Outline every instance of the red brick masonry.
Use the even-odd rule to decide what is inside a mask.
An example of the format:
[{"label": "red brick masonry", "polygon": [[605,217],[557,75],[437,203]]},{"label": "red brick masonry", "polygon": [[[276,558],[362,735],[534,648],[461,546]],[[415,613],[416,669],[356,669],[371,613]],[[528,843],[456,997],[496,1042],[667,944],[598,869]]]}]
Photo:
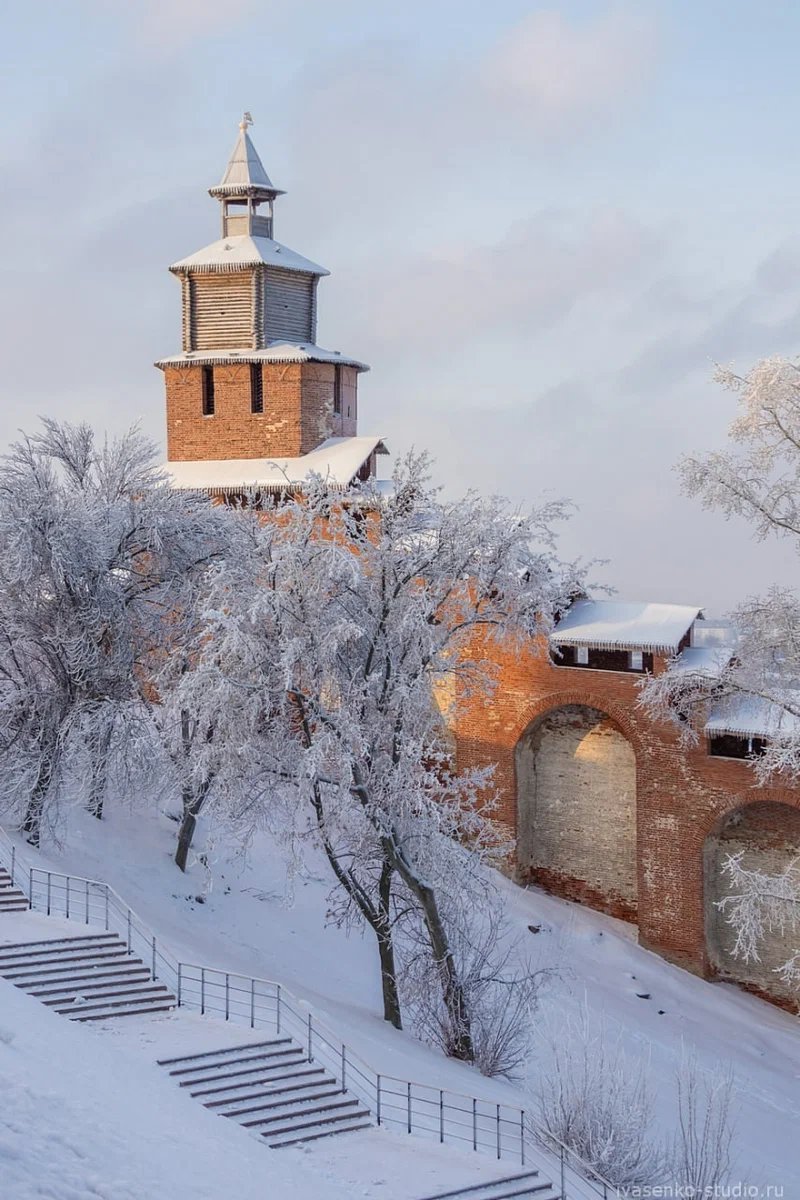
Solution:
[{"label": "red brick masonry", "polygon": [[[704,849],[719,836],[727,818],[738,809],[757,803],[764,806],[755,825],[768,839],[783,838],[797,828],[796,814],[785,808],[800,809],[800,789],[788,787],[759,788],[747,761],[708,757],[703,737],[696,747],[683,747],[673,726],[653,719],[638,706],[637,675],[554,665],[543,647],[530,643],[528,648],[489,653],[499,667],[499,685],[489,704],[478,697],[466,702],[454,727],[458,766],[496,764],[496,782],[500,796],[498,819],[517,837],[518,814],[515,748],[531,724],[552,710],[571,705],[588,706],[606,714],[632,745],[636,764],[635,846],[638,901],[635,913],[621,905],[613,894],[602,895],[583,880],[532,872],[536,881],[555,893],[637,921],[641,944],[691,971],[707,976],[715,974],[706,934],[706,912],[711,899],[704,896]],[[755,989],[781,996],[768,977]],[[665,657],[655,655],[654,672],[665,670]],[[476,643],[474,657],[485,657]]]}]

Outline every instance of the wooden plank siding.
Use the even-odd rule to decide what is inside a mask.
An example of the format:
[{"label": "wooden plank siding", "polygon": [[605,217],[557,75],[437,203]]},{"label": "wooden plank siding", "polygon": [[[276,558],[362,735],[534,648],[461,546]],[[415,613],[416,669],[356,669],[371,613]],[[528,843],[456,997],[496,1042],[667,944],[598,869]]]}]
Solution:
[{"label": "wooden plank siding", "polygon": [[264,271],[264,335],[266,344],[272,341],[287,341],[297,343],[314,343],[315,277],[304,273],[269,267]]},{"label": "wooden plank siding", "polygon": [[228,349],[254,349],[254,305],[253,270],[233,273],[198,273],[189,275],[190,338],[192,350]]}]

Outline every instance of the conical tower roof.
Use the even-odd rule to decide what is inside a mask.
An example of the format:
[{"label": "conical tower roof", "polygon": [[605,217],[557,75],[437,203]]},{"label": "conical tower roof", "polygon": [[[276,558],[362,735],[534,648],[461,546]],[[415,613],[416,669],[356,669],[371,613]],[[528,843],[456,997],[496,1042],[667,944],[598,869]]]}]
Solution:
[{"label": "conical tower roof", "polygon": [[239,126],[239,135],[224,174],[219,184],[209,189],[210,195],[218,199],[248,196],[263,200],[271,199],[285,193],[273,185],[248,134],[248,126],[253,122],[246,112]]}]

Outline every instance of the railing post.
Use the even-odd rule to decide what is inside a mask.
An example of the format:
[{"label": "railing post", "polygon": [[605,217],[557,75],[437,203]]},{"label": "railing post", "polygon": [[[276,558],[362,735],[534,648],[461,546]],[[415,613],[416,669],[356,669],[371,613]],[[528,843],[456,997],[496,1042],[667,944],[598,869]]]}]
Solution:
[{"label": "railing post", "polygon": [[410,1080],[407,1084],[407,1128],[409,1135],[412,1131],[412,1086]]},{"label": "railing post", "polygon": [[376,1115],[377,1125],[381,1126],[381,1075],[377,1073],[376,1080]]},{"label": "railing post", "polygon": [[66,918],[69,919],[70,901],[70,876],[68,875],[64,878],[66,878],[66,891],[65,914]]},{"label": "railing post", "polygon": [[47,905],[46,910],[48,917],[51,912],[51,895],[52,887],[51,872],[47,871]]},{"label": "railing post", "polygon": [[565,1185],[565,1167],[564,1148],[562,1144],[560,1151],[560,1200],[567,1200]]},{"label": "railing post", "polygon": [[89,882],[87,878],[85,889],[85,922],[88,926],[89,922]]},{"label": "railing post", "polygon": [[33,870],[32,866],[29,870],[29,893],[31,908],[33,908]]},{"label": "railing post", "polygon": [[201,1015],[204,1015],[205,1007],[205,968],[201,966]]},{"label": "railing post", "polygon": [[255,979],[251,977],[250,1000],[250,1020],[251,1028],[254,1028],[255,1024]]},{"label": "railing post", "polygon": [[14,844],[12,845],[11,852],[11,876],[12,886],[15,882],[15,856],[16,852]]},{"label": "railing post", "polygon": [[473,1097],[472,1104],[473,1132],[473,1150],[477,1152],[477,1098]]},{"label": "railing post", "polygon": [[440,1129],[440,1143],[444,1143],[444,1099],[443,1090],[440,1089],[439,1118],[440,1117],[439,1123]]},{"label": "railing post", "polygon": [[109,894],[108,887],[106,884],[104,888],[105,910],[105,928],[107,932],[110,926],[109,913]]},{"label": "railing post", "polygon": [[182,1001],[182,965],[180,960],[177,965],[178,974],[177,979],[177,1003],[180,1008]]},{"label": "railing post", "polygon": [[500,1104],[497,1104],[496,1109],[496,1132],[497,1154],[498,1161],[501,1157],[501,1127]]},{"label": "railing post", "polygon": [[155,981],[157,977],[156,969],[156,938],[153,934],[151,947],[152,963],[151,972],[153,980]]},{"label": "railing post", "polygon": [[342,1087],[342,1093],[346,1092],[346,1047],[344,1043],[342,1043],[341,1054],[341,1065]]},{"label": "railing post", "polygon": [[309,1012],[307,1022],[307,1056],[309,1062],[313,1062],[312,1029],[312,1016]]},{"label": "railing post", "polygon": [[520,1137],[521,1159],[521,1165],[525,1166],[525,1115],[524,1110],[520,1110]]},{"label": "railing post", "polygon": [[280,1035],[281,1029],[281,985],[278,983],[277,988],[276,1017],[277,1027],[277,1034]]},{"label": "railing post", "polygon": [[229,974],[227,971],[225,977],[225,1021],[229,1020],[230,1011],[229,1006],[230,989]]}]

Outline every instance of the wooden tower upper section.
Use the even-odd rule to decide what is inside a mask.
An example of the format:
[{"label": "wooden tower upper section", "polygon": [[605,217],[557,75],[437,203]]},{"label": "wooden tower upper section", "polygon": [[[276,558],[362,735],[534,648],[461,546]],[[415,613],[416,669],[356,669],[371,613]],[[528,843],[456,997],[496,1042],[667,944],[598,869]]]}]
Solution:
[{"label": "wooden tower upper section", "polygon": [[368,369],[363,363],[317,346],[317,287],[327,270],[274,240],[275,200],[284,193],[271,182],[249,135],[250,116],[245,113],[230,160],[219,183],[208,191],[221,205],[222,238],[169,267],[181,284],[182,322],[182,353],[158,361],[166,382],[168,456],[170,464],[235,460],[300,459],[330,440],[363,441],[357,437],[357,382],[359,373]]}]

